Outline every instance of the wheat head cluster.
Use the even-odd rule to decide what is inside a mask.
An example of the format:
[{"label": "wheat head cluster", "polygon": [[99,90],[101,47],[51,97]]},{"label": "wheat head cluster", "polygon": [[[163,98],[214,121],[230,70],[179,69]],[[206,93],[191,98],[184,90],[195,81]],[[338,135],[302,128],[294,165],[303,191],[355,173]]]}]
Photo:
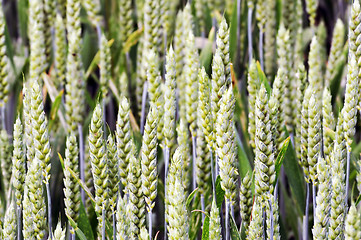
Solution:
[{"label": "wheat head cluster", "polygon": [[0,16],[0,239],[9,240],[76,240],[150,240],[155,239],[186,240],[257,240],[270,239],[361,240],[361,0],[346,1],[298,0],[8,0],[1,0]]}]

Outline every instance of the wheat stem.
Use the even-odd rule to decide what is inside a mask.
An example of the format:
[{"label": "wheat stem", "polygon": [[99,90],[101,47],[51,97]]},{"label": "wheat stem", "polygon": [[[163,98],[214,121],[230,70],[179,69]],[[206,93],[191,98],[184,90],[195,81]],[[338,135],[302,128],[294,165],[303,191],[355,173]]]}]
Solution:
[{"label": "wheat stem", "polygon": [[225,220],[226,237],[226,239],[224,240],[229,240],[230,235],[229,222],[229,211],[230,205],[230,201],[227,197],[226,201],[226,205]]},{"label": "wheat stem", "polygon": [[148,83],[147,81],[144,83],[142,96],[141,115],[141,120],[140,131],[143,136],[145,122],[146,112],[146,107],[148,88]]},{"label": "wheat stem", "polygon": [[105,220],[106,210],[104,205],[106,204],[103,204],[102,211],[102,224],[101,228],[102,226],[101,235],[101,239],[104,240],[106,239],[105,230],[105,222],[106,224]]},{"label": "wheat stem", "polygon": [[251,48],[253,47],[252,44],[252,14],[253,10],[254,9],[250,8],[248,10],[248,23],[247,28],[248,40],[248,44],[249,64],[251,64],[252,60],[253,49]]},{"label": "wheat stem", "polygon": [[305,215],[303,221],[303,240],[308,240],[308,226],[309,210],[309,205],[310,189],[310,183],[306,183],[306,200]]},{"label": "wheat stem", "polygon": [[49,235],[51,240],[53,239],[52,232],[52,219],[51,215],[52,211],[51,199],[50,188],[49,181],[44,182],[46,183],[46,189],[48,204],[48,219]]},{"label": "wheat stem", "polygon": [[193,164],[192,169],[193,167],[192,172],[192,185],[193,189],[191,190],[195,190],[197,186],[196,181],[196,157],[197,159],[196,152],[196,135],[195,137],[192,133],[192,153],[193,159],[192,166]]},{"label": "wheat stem", "polygon": [[[79,123],[78,126],[79,145],[80,160],[79,164],[80,170],[80,178],[82,182],[85,182],[85,172],[84,163],[85,165],[84,158],[84,141],[83,137],[82,124]],[[81,188],[81,199],[84,206],[86,206],[85,201],[85,193],[83,188]]]},{"label": "wheat stem", "polygon": [[21,228],[22,218],[22,212],[21,205],[19,206],[17,206],[17,213],[18,211],[17,220],[17,240],[21,240],[22,238],[21,234],[22,226]]},{"label": "wheat stem", "polygon": [[205,215],[205,203],[204,194],[201,194],[201,199],[200,197],[201,203],[202,217],[202,225],[204,223]]},{"label": "wheat stem", "polygon": [[346,168],[346,185],[345,200],[345,204],[346,208],[344,209],[347,209],[348,201],[349,185],[350,166],[351,151],[347,151]]},{"label": "wheat stem", "polygon": [[262,71],[264,71],[264,56],[263,45],[264,33],[262,29],[260,29],[259,32],[259,51],[260,63]]},{"label": "wheat stem", "polygon": [[153,227],[152,220],[152,210],[148,211],[148,223],[149,225],[148,228],[150,240],[152,237],[152,225]]}]

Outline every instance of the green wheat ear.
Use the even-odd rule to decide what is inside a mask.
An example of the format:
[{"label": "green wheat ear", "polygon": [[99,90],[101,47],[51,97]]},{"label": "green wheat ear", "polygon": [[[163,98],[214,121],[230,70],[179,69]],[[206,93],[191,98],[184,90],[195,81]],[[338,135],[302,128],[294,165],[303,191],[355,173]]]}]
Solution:
[{"label": "green wheat ear", "polygon": [[15,189],[15,200],[18,207],[20,207],[22,202],[24,191],[25,180],[26,170],[26,163],[24,151],[25,147],[23,140],[23,126],[22,126],[20,118],[17,118],[15,124],[14,123],[13,144],[13,153],[12,162],[13,166],[12,170],[13,178],[13,185]]},{"label": "green wheat ear", "polygon": [[16,239],[17,233],[16,211],[16,207],[15,209],[14,206],[13,202],[10,202],[9,206],[6,211],[4,220],[3,233],[2,239]]},{"label": "green wheat ear", "polygon": [[[325,76],[325,86],[330,86],[331,82],[335,77],[337,73],[336,72],[337,66],[343,57],[342,53],[344,44],[345,34],[345,27],[341,19],[338,19],[334,28],[332,38],[332,42],[330,52],[330,54],[328,58]],[[357,26],[353,25],[354,21],[350,21],[350,30],[349,34],[350,42],[349,46],[351,51],[355,53],[356,49],[360,44],[356,44],[356,38],[357,36],[354,31]],[[351,14],[353,19],[355,18],[354,11],[354,7]]]},{"label": "green wheat ear", "polygon": [[94,181],[95,193],[95,210],[97,214],[98,218],[98,230],[101,231],[103,223],[102,218],[102,210],[106,210],[108,207],[107,190],[109,186],[107,170],[106,162],[106,154],[105,145],[103,137],[103,120],[101,107],[98,103],[94,110],[89,129],[89,134],[88,139],[89,143],[90,155],[92,169],[92,173]]},{"label": "green wheat ear", "polygon": [[175,54],[171,45],[168,51],[167,55],[166,66],[165,82],[164,89],[164,115],[163,117],[164,123],[168,126],[163,128],[163,132],[165,141],[165,145],[170,151],[175,144],[176,119],[176,69]]},{"label": "green wheat ear", "polygon": [[75,176],[79,178],[79,169],[78,164],[79,160],[78,156],[79,152],[77,143],[75,135],[71,135],[67,137],[64,163],[65,170],[64,168],[64,186],[65,186],[64,190],[65,200],[64,200],[66,208],[66,214],[71,217],[75,221],[77,221],[79,212],[80,204],[80,187],[77,183],[74,177],[70,173],[69,169],[75,173]]},{"label": "green wheat ear", "polygon": [[235,99],[233,95],[233,90],[231,85],[225,92],[220,102],[220,108],[218,112],[215,124],[216,134],[216,155],[218,156],[219,172],[221,179],[221,184],[222,188],[225,192],[225,198],[232,202],[234,200],[233,197],[236,186],[236,180],[238,173],[234,163],[235,161],[235,142],[234,121],[233,119],[234,115]]},{"label": "green wheat ear", "polygon": [[155,203],[154,201],[157,195],[157,178],[158,180],[157,171],[157,148],[158,144],[157,137],[157,131],[158,117],[157,110],[155,105],[151,105],[150,111],[147,117],[147,121],[144,130],[142,145],[141,150],[141,161],[142,173],[141,177],[142,181],[142,189],[147,205],[147,209],[150,213],[154,207]]},{"label": "green wheat ear", "polygon": [[43,239],[45,235],[46,223],[46,201],[44,197],[44,187],[42,179],[42,172],[43,164],[36,156],[32,161],[30,165],[26,176],[25,183],[24,195],[23,206],[23,233],[24,239]]},{"label": "green wheat ear", "polygon": [[55,240],[65,240],[66,234],[66,229],[63,230],[61,226],[61,222],[59,221],[54,231],[54,232],[53,236]]},{"label": "green wheat ear", "polygon": [[184,76],[186,80],[186,93],[185,91],[186,97],[186,115],[187,121],[190,126],[190,131],[192,136],[196,136],[196,127],[198,100],[198,76],[199,58],[197,49],[195,47],[195,38],[192,32],[190,31],[187,36],[186,41],[186,50],[185,59]]},{"label": "green wheat ear", "polygon": [[130,235],[132,239],[139,235],[140,229],[144,226],[145,222],[145,204],[144,197],[142,189],[141,172],[141,166],[140,162],[136,157],[132,155],[129,162],[129,171],[127,179],[128,183],[127,184],[127,192],[129,195],[129,201],[128,203],[130,208],[129,217],[130,225],[129,227]]},{"label": "green wheat ear", "polygon": [[93,26],[97,26],[101,23],[102,19],[101,15],[100,17],[101,5],[100,0],[83,0],[82,3],[84,7],[87,12],[88,17],[91,22]]},{"label": "green wheat ear", "polygon": [[9,66],[9,60],[7,57],[6,53],[5,34],[6,21],[4,16],[3,7],[3,3],[1,3],[0,16],[0,103],[1,107],[4,103],[6,103],[8,98],[9,84],[9,78],[8,73],[10,69]]},{"label": "green wheat ear", "polygon": [[263,234],[264,230],[263,224],[262,201],[260,197],[256,197],[254,203],[253,202],[252,218],[250,222],[248,230],[246,234],[247,234],[247,240],[259,239],[263,239]]},{"label": "green wheat ear", "polygon": [[243,178],[240,187],[240,212],[241,218],[243,222],[243,225],[247,231],[250,222],[252,209],[252,201],[253,201],[251,188],[252,180],[250,174],[250,172],[247,172],[246,176]]},{"label": "green wheat ear", "polygon": [[212,128],[211,129],[210,102],[210,81],[206,72],[204,68],[201,68],[198,77],[199,81],[198,106],[197,115],[197,127],[198,125],[197,134],[197,162],[196,160],[197,168],[196,172],[197,180],[197,184],[199,187],[199,193],[204,194],[209,190],[209,181],[211,178],[211,164],[210,147],[207,143],[210,141]]},{"label": "green wheat ear", "polygon": [[210,239],[219,240],[223,239],[222,238],[221,231],[221,226],[219,210],[216,204],[215,197],[212,202],[212,204],[210,214],[209,231],[209,235]]},{"label": "green wheat ear", "polygon": [[179,147],[174,153],[167,180],[167,191],[166,210],[167,208],[168,235],[169,239],[173,240],[182,239],[189,239],[188,233],[189,229],[188,214],[186,206],[186,194],[185,189],[183,184],[182,169],[183,161],[182,156],[182,152]]},{"label": "green wheat ear", "polygon": [[331,205],[329,227],[329,231],[328,235],[329,239],[340,239],[344,233],[344,222],[343,220],[346,214],[345,197],[344,199],[345,193],[345,174],[343,169],[344,167],[342,156],[342,148],[336,141],[333,153],[331,155],[331,183],[332,181],[331,190]]},{"label": "green wheat ear", "polygon": [[121,43],[124,45],[124,44],[128,39],[130,35],[133,31],[133,20],[132,15],[133,11],[132,6],[132,1],[130,0],[120,0],[119,3],[119,24],[120,32],[119,34]]},{"label": "green wheat ear", "polygon": [[357,210],[357,209],[354,202],[352,202],[345,220],[345,240],[360,239],[361,237],[361,220],[360,222],[361,216],[361,212]]},{"label": "green wheat ear", "polygon": [[318,181],[318,190],[316,198],[316,215],[314,226],[312,231],[315,239],[327,239],[328,227],[329,217],[331,192],[329,187],[331,182],[330,183],[331,177],[330,172],[328,168],[326,160],[324,158],[320,157],[318,161],[317,167]]},{"label": "green wheat ear", "polygon": [[271,131],[271,122],[270,118],[271,116],[269,107],[268,102],[268,96],[264,85],[262,85],[257,97],[256,104],[256,109],[255,113],[256,119],[256,133],[255,142],[256,146],[255,153],[255,193],[261,197],[267,192],[273,193],[273,184],[275,180],[276,176],[275,171],[275,158],[273,150],[273,135]]},{"label": "green wheat ear", "polygon": [[115,131],[117,146],[117,151],[118,151],[117,155],[119,159],[119,173],[121,182],[124,187],[126,187],[127,183],[128,170],[128,166],[131,155],[133,154],[132,149],[132,136],[129,118],[130,111],[130,107],[129,102],[127,98],[122,95],[119,102],[119,107],[116,126],[116,133]]},{"label": "green wheat ear", "polygon": [[248,132],[250,136],[250,143],[254,150],[255,147],[255,143],[254,142],[256,129],[255,122],[255,107],[256,99],[259,88],[259,80],[257,70],[257,66],[255,60],[252,60],[252,61],[249,67],[247,80],[248,100],[248,109],[249,107],[248,119],[249,123],[248,124]]},{"label": "green wheat ear", "polygon": [[11,148],[9,141],[9,137],[6,130],[0,130],[0,149],[1,167],[1,171],[4,187],[4,192],[6,193],[11,189],[9,189],[12,171]]},{"label": "green wheat ear", "polygon": [[103,34],[101,35],[100,46],[100,65],[99,63],[100,69],[100,85],[102,97],[105,100],[107,95],[109,86],[109,81],[111,81],[111,56],[110,49],[108,45],[108,41],[105,35]]}]

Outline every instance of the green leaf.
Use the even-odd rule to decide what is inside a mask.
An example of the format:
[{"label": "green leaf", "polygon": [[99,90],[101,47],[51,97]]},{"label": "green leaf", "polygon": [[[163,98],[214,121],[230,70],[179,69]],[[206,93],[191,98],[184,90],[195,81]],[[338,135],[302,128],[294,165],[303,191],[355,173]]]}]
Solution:
[{"label": "green leaf", "polygon": [[231,239],[234,240],[240,240],[242,239],[240,233],[233,217],[231,215],[230,217],[230,221],[231,235]]},{"label": "green leaf", "polygon": [[276,182],[275,180],[274,185],[276,184],[280,171],[281,167],[285,157],[285,154],[288,148],[290,140],[290,137],[289,137],[283,141],[281,150],[280,151],[277,157],[276,162]]},{"label": "green leaf", "polygon": [[299,167],[295,152],[293,147],[292,144],[286,149],[285,159],[283,163],[286,175],[287,175],[289,184],[293,195],[294,195],[294,199],[298,203],[299,209],[300,207],[299,211],[303,211],[304,208],[305,210],[305,203],[304,198],[305,200],[304,178]]},{"label": "green leaf", "polygon": [[219,175],[216,180],[216,201],[218,209],[220,209],[222,204],[224,200],[225,191],[222,189],[221,184],[221,178]]},{"label": "green leaf", "polygon": [[132,46],[136,45],[143,33],[143,28],[142,28],[133,32],[128,38],[124,44],[123,48],[123,52],[125,53],[129,52]]},{"label": "green leaf", "polygon": [[230,58],[233,64],[235,64],[235,56],[236,58],[238,53],[237,50],[237,32],[238,26],[237,15],[237,11],[236,0],[234,3],[231,20],[229,29],[229,46]]},{"label": "green leaf", "polygon": [[58,155],[62,168],[63,170],[64,168],[64,162],[63,158],[59,152]]},{"label": "green leaf", "polygon": [[60,106],[62,97],[64,92],[64,90],[61,90],[57,97],[55,99],[51,107],[50,116],[52,120],[54,120],[57,114],[57,112]]},{"label": "green leaf", "polygon": [[52,127],[54,124],[55,119],[57,115],[61,102],[64,91],[65,90],[62,90],[55,99],[51,107],[50,115],[49,128],[50,129],[52,129]]},{"label": "green leaf", "polygon": [[265,74],[261,68],[261,66],[258,60],[257,63],[257,70],[259,79],[261,83],[263,83],[267,91],[268,95],[268,97],[270,97],[272,92],[271,86],[270,85]]},{"label": "green leaf", "polygon": [[209,216],[206,216],[204,220],[202,233],[202,237],[201,240],[209,240],[209,228],[210,220]]},{"label": "green leaf", "polygon": [[186,206],[189,207],[194,197],[198,190],[198,188],[197,188],[193,190],[189,195],[186,201]]},{"label": "green leaf", "polygon": [[88,240],[93,240],[94,238],[94,237],[91,225],[88,218],[84,207],[82,202],[81,201],[79,212],[79,217],[78,221],[79,227],[82,231]]},{"label": "green leaf", "polygon": [[[97,65],[100,60],[100,51],[98,50],[96,54],[90,64],[85,74],[84,78],[87,79],[88,79],[91,74],[96,68]],[[107,44],[109,48],[110,47],[113,45],[114,41],[114,39],[110,39],[112,40],[109,40]]]},{"label": "green leaf", "polygon": [[345,68],[348,51],[348,43],[346,43],[343,50],[343,56],[340,57],[336,66],[336,73],[335,77],[331,80],[330,86],[330,90],[332,98],[332,103],[334,103],[338,92],[340,87],[340,85],[342,78],[343,72]]},{"label": "green leaf", "polygon": [[80,240],[87,240],[86,236],[85,235],[78,227],[74,220],[67,214],[66,215],[67,217],[70,225],[72,226],[76,234]]},{"label": "green leaf", "polygon": [[253,171],[246,153],[244,149],[243,143],[242,143],[240,139],[237,141],[238,145],[237,149],[238,153],[238,157],[239,163],[238,170],[240,174],[241,178],[243,178],[246,176],[247,172],[251,172]]},{"label": "green leaf", "polygon": [[209,36],[207,42],[201,52],[199,57],[201,66],[204,66],[207,73],[211,72],[210,71],[211,62],[213,54],[213,44],[215,36],[215,32],[214,28],[212,28],[209,33]]},{"label": "green leaf", "polygon": [[357,199],[355,205],[357,206],[361,201],[361,194],[360,194]]}]

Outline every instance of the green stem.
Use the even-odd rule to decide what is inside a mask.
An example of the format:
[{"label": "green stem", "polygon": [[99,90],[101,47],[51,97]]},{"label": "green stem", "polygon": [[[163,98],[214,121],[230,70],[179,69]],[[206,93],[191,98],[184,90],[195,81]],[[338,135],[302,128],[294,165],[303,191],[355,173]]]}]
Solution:
[{"label": "green stem", "polygon": [[152,221],[152,210],[148,211],[148,226],[149,224],[148,228],[149,234],[150,239],[152,239],[152,224],[153,226]]},{"label": "green stem", "polygon": [[193,133],[192,136],[192,153],[193,159],[192,166],[193,164],[192,169],[192,183],[193,189],[191,190],[195,190],[196,188],[196,158],[197,158],[196,153],[196,135],[195,137]]},{"label": "green stem", "polygon": [[106,239],[106,235],[105,232],[106,234],[105,227],[105,215],[106,213],[104,204],[103,203],[102,216],[102,235],[101,233],[102,240],[105,240]]},{"label": "green stem", "polygon": [[[79,144],[80,162],[80,177],[81,181],[85,183],[85,174],[84,149],[84,142],[83,135],[82,126],[79,122],[78,126]],[[86,206],[85,197],[85,192],[83,188],[81,188],[81,197],[84,207]]]},{"label": "green stem", "polygon": [[230,200],[228,199],[226,199],[226,205],[225,220],[225,222],[226,236],[225,240],[229,240],[230,235],[229,222],[229,214]]},{"label": "green stem", "polygon": [[21,234],[22,226],[21,227],[22,221],[22,215],[21,206],[18,206],[17,209],[18,214],[17,215],[17,223],[18,221],[17,228],[17,240],[21,240],[22,238]]},{"label": "green stem", "polygon": [[48,180],[46,183],[46,188],[48,204],[48,219],[49,235],[51,240],[53,239],[52,232],[52,219],[51,214],[52,210],[51,201],[50,186]]},{"label": "green stem", "polygon": [[306,183],[306,200],[305,215],[303,221],[303,240],[308,240],[308,227],[309,211],[309,205],[310,189],[310,184],[308,183]]},{"label": "green stem", "polygon": [[141,123],[140,127],[141,135],[143,135],[145,122],[146,108],[147,96],[148,88],[148,84],[147,80],[144,84],[143,88],[142,99],[141,120],[140,124]]},{"label": "green stem", "polygon": [[345,204],[347,210],[348,201],[349,187],[349,183],[350,167],[350,163],[351,151],[347,151],[346,168],[346,185],[345,200]]},{"label": "green stem", "polygon": [[252,14],[253,10],[254,9],[250,8],[248,10],[248,27],[247,25],[248,43],[249,59],[249,64],[251,64],[253,56],[252,57],[253,53],[252,36]]}]

